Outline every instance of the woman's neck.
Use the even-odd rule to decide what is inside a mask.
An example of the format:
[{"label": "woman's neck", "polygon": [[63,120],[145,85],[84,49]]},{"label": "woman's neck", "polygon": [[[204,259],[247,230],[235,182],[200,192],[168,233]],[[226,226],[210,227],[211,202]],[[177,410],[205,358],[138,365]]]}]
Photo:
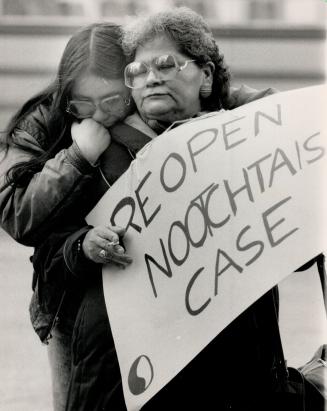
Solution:
[{"label": "woman's neck", "polygon": [[148,126],[158,134],[160,134],[166,130],[172,123],[169,122],[165,122],[152,119],[143,119]]}]

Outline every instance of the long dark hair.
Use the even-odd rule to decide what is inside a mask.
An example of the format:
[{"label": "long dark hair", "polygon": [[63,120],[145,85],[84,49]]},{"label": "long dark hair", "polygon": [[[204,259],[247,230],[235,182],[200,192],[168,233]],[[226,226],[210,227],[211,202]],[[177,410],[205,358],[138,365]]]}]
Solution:
[{"label": "long dark hair", "polygon": [[[74,83],[80,75],[88,72],[104,78],[116,79],[123,78],[123,71],[126,64],[126,60],[121,45],[121,27],[112,23],[95,23],[79,30],[71,37],[66,46],[60,62],[55,80],[44,90],[26,102],[11,119],[1,139],[0,148],[6,155],[10,146],[21,147],[19,139],[15,137],[15,130],[20,129],[26,130],[26,118],[37,109],[44,120],[39,126],[42,127],[41,133],[46,136],[46,141],[40,141],[44,152],[31,160],[15,164],[6,173],[3,189],[9,185],[24,186],[29,182],[33,175],[41,170],[46,162],[62,149],[69,146],[72,142],[70,131],[73,119],[66,111],[67,101],[70,99]],[[26,146],[23,151],[27,151]]]}]

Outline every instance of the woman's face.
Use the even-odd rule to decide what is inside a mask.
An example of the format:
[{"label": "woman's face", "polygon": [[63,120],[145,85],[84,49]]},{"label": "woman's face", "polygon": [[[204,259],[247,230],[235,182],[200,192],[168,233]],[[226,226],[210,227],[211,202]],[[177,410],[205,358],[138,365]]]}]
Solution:
[{"label": "woman's face", "polygon": [[[207,67],[201,68],[193,62],[190,62],[172,78],[167,80],[162,80],[161,76],[155,70],[151,70],[147,73],[146,78],[142,87],[137,89],[132,89],[132,94],[140,114],[146,118],[170,122],[191,117],[201,110],[201,106],[199,96],[199,90],[204,81],[208,81],[208,76],[212,78],[211,67]],[[164,35],[162,35],[138,47],[134,61],[146,63],[149,67],[154,59],[160,56],[167,55],[173,55],[181,67],[190,57],[179,52],[174,42]]]},{"label": "woman's face", "polygon": [[72,113],[77,119],[91,118],[106,127],[110,126],[127,115],[129,111],[129,92],[124,83],[123,79],[107,79],[88,73],[87,73],[80,76],[75,82],[72,91],[72,98],[68,105],[68,111]]}]

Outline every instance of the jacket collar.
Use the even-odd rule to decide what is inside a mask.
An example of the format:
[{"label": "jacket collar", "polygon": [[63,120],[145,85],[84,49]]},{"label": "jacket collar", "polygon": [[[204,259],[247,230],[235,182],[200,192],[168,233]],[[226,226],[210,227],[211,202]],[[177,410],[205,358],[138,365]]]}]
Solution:
[{"label": "jacket collar", "polygon": [[141,118],[136,112],[126,118],[123,123],[118,123],[110,128],[110,133],[113,140],[123,145],[133,152],[137,152],[153,139],[157,135]]}]

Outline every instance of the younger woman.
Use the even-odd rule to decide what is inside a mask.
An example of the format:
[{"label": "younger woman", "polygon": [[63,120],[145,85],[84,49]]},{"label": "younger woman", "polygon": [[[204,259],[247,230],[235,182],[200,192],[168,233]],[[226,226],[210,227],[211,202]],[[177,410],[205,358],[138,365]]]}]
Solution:
[{"label": "younger woman", "polygon": [[[4,156],[1,162],[0,203],[1,226],[16,240],[26,245],[35,246],[33,286],[34,292],[30,307],[32,323],[41,340],[47,344],[53,379],[54,409],[58,411],[64,409],[70,371],[70,347],[72,330],[78,308],[86,286],[86,280],[65,275],[59,264],[54,276],[43,267],[52,260],[53,252],[51,246],[56,240],[56,235],[49,236],[55,228],[62,227],[61,233],[76,224],[83,227],[84,217],[94,206],[107,188],[98,165],[98,159],[111,143],[111,137],[107,129],[130,112],[131,107],[128,89],[124,86],[123,73],[126,62],[120,43],[120,27],[109,23],[91,24],[71,37],[63,53],[55,80],[42,92],[24,104],[11,121],[1,144]],[[110,239],[121,231],[105,228],[98,237]],[[114,249],[112,253],[119,263],[126,264],[126,257]],[[117,169],[113,175],[107,176],[111,183],[125,170]]]}]

